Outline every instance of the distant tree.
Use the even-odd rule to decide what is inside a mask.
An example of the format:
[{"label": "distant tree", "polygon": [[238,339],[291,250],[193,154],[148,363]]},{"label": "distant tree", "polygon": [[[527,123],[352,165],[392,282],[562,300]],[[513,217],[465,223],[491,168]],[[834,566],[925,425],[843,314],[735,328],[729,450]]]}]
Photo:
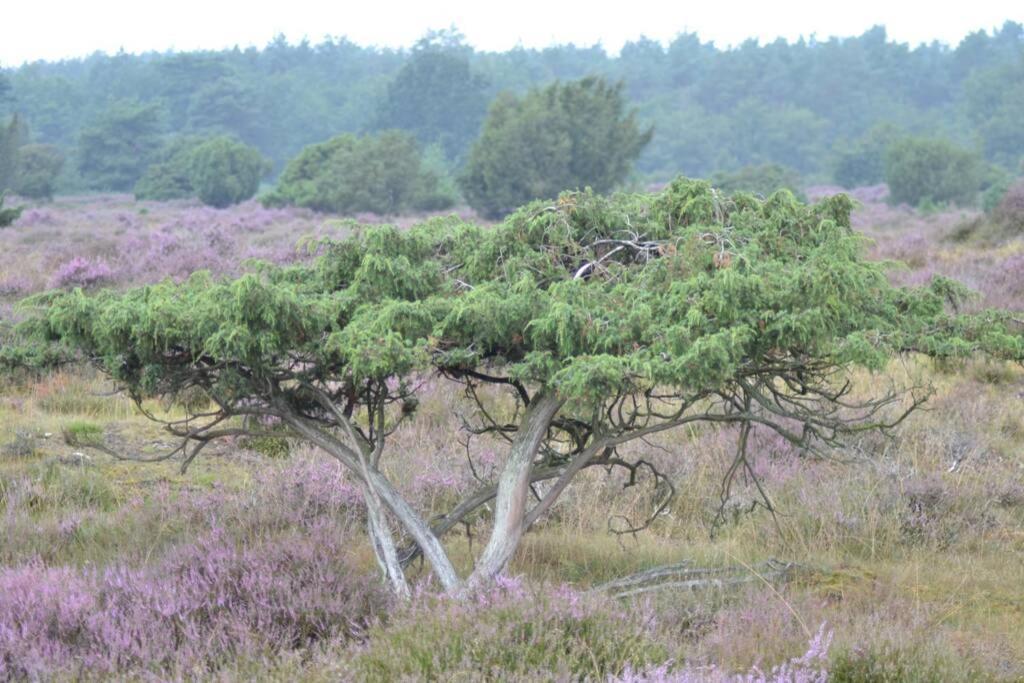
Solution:
[{"label": "distant tree", "polygon": [[891,144],[885,156],[885,178],[890,190],[890,202],[918,205],[924,202],[943,203],[950,202],[961,205],[974,203],[982,181],[983,167],[979,156],[946,140],[929,138],[905,138]]},{"label": "distant tree", "polygon": [[776,164],[762,164],[754,166],[748,166],[730,173],[718,173],[712,176],[711,182],[714,187],[731,194],[739,191],[750,192],[763,197],[767,197],[779,189],[787,189],[798,198],[804,199],[801,187],[802,183],[800,175],[795,170]]},{"label": "distant tree", "polygon": [[192,95],[188,109],[188,128],[198,133],[215,133],[232,135],[250,144],[255,144],[265,132],[264,113],[260,104],[259,95],[255,88],[236,77],[223,77],[201,85]]},{"label": "distant tree", "polygon": [[19,151],[29,140],[29,131],[27,125],[16,113],[5,126],[0,127],[0,192],[9,189],[13,189],[16,182],[18,163]]},{"label": "distant tree", "polygon": [[217,137],[199,145],[190,153],[190,182],[200,200],[205,204],[219,208],[227,207],[253,197],[258,190],[260,180],[269,170],[269,164],[255,148],[228,137]]},{"label": "distant tree", "polygon": [[97,119],[81,133],[78,146],[78,169],[91,189],[118,191],[130,191],[147,168],[155,159],[161,147],[162,109],[159,104],[144,104],[122,101],[111,106]]},{"label": "distant tree", "polygon": [[64,155],[57,146],[46,144],[29,144],[24,146],[19,150],[14,188],[15,193],[24,197],[39,199],[52,199],[55,190],[57,179],[63,168],[65,161]]},{"label": "distant tree", "polygon": [[4,208],[4,204],[7,192],[0,190],[0,228],[8,227],[16,220],[20,217],[23,209],[22,207]]},{"label": "distant tree", "polygon": [[192,197],[197,194],[191,180],[192,164],[192,154],[195,149],[209,139],[199,136],[177,136],[165,145],[156,162],[149,166],[135,185],[133,191],[136,199],[162,201]]},{"label": "distant tree", "polygon": [[264,199],[268,205],[297,205],[320,211],[343,213],[366,212],[393,214],[410,209],[436,209],[449,207],[454,199],[440,191],[438,175],[426,168],[416,140],[410,134],[399,131],[386,131],[380,134],[360,137],[350,134],[345,134],[306,148],[285,168],[274,191]]},{"label": "distant tree", "polygon": [[503,93],[492,105],[480,137],[473,145],[461,184],[466,199],[474,209],[488,217],[501,217],[529,200],[556,196],[561,189],[590,187],[599,192],[608,192],[625,179],[637,157],[652,137],[653,129],[641,130],[634,111],[627,112],[622,93],[622,84],[610,85],[600,77],[588,77],[579,81],[553,84],[543,89],[532,90],[523,97]]},{"label": "distant tree", "polygon": [[872,128],[864,135],[852,143],[840,146],[833,161],[832,175],[834,181],[843,187],[851,188],[882,183],[885,177],[885,158],[889,145],[901,137],[900,129],[890,124],[880,124]]},{"label": "distant tree", "polygon": [[376,126],[380,129],[402,129],[413,133],[422,145],[440,144],[450,160],[463,154],[478,133],[487,109],[487,79],[471,69],[469,58],[470,49],[463,46],[458,36],[431,34],[416,45],[407,61],[388,85],[386,93],[379,107]]}]

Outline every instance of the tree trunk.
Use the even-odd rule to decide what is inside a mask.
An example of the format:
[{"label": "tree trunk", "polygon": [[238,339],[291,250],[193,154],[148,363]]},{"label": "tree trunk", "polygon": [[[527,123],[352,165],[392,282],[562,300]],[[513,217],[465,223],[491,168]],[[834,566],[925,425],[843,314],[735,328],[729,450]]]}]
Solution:
[{"label": "tree trunk", "polygon": [[494,524],[489,541],[468,581],[469,586],[473,587],[489,583],[504,570],[518,546],[524,531],[524,522],[530,482],[530,475],[536,455],[546,435],[551,422],[564,402],[553,393],[542,392],[536,396],[527,409],[511,447],[510,454],[499,479],[495,508]]},{"label": "tree trunk", "polygon": [[365,482],[362,486],[364,500],[367,509],[368,525],[368,532],[376,558],[381,570],[395,595],[401,599],[405,600],[411,597],[409,586],[398,558],[397,551],[393,536],[380,499],[370,487]]},{"label": "tree trunk", "polygon": [[420,548],[445,591],[453,591],[461,586],[461,582],[441,542],[421,516],[416,513],[382,473],[376,470],[369,470],[369,482],[362,471],[359,454],[332,435],[307,422],[300,417],[286,414],[284,419],[302,437],[334,457],[361,481],[371,485],[385,506],[391,511]]}]

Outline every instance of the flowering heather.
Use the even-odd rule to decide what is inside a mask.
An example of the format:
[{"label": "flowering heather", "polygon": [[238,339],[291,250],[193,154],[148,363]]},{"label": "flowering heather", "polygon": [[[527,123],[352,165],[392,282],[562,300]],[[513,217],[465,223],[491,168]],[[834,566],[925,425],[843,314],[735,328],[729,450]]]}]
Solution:
[{"label": "flowering heather", "polygon": [[345,561],[347,538],[338,535],[332,526],[313,526],[300,534],[292,533],[257,546],[239,545],[220,528],[182,545],[161,562],[141,568],[116,565],[101,571],[77,570],[66,567],[49,568],[34,564],[0,570],[0,679],[26,677],[34,679],[81,673],[96,675],[136,670],[187,675],[209,671],[238,658],[263,658],[281,650],[305,646],[315,641],[345,639],[359,634],[387,601],[375,577],[363,575]]},{"label": "flowering heather", "polygon": [[76,256],[58,267],[51,281],[51,286],[56,288],[77,287],[86,288],[110,283],[114,278],[114,271],[104,259],[90,259]]}]

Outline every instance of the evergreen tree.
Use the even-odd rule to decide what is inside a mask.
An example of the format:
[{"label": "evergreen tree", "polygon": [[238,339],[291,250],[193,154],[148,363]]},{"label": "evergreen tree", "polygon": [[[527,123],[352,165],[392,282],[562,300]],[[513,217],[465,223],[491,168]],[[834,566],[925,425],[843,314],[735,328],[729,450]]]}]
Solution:
[{"label": "evergreen tree", "polygon": [[78,169],[93,189],[112,191],[130,191],[149,165],[153,162],[161,147],[160,134],[162,130],[162,108],[156,104],[140,104],[132,102],[120,102],[111,106],[89,127],[82,132],[78,146]]},{"label": "evergreen tree", "polygon": [[589,77],[576,82],[553,84],[541,90],[532,90],[522,98],[507,94],[499,97],[491,107],[480,137],[473,145],[461,184],[466,199],[474,209],[488,217],[501,217],[529,200],[555,196],[561,189],[590,187],[599,192],[607,192],[624,181],[637,157],[652,137],[653,129],[641,130],[634,111],[627,112],[622,95],[622,84],[610,85],[601,78]]}]

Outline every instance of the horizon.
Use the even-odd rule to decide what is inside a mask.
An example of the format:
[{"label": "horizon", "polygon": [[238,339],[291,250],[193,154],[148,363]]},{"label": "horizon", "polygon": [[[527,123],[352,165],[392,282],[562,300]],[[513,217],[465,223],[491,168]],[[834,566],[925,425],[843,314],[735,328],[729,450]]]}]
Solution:
[{"label": "horizon", "polygon": [[[1024,11],[1014,4],[989,0],[975,3],[970,24],[946,10],[930,11],[928,23],[919,21],[915,13],[870,0],[853,7],[830,7],[828,13],[802,0],[792,0],[783,6],[742,8],[746,21],[736,22],[730,1],[707,7],[688,8],[685,18],[668,17],[664,8],[642,0],[624,15],[604,9],[587,9],[588,22],[579,22],[576,2],[546,8],[533,0],[517,6],[518,13],[497,18],[462,0],[433,4],[422,19],[411,20],[391,10],[406,3],[383,3],[352,18],[334,8],[325,12],[305,0],[296,0],[288,16],[272,16],[261,10],[238,13],[229,2],[203,8],[196,0],[184,0],[174,13],[141,15],[137,6],[120,0],[109,0],[87,6],[75,5],[64,9],[60,30],[55,30],[46,7],[17,8],[7,25],[24,29],[0,41],[0,68],[14,69],[34,63],[84,60],[94,55],[170,54],[203,51],[262,49],[283,37],[290,46],[344,40],[364,48],[404,51],[432,32],[454,30],[463,36],[465,44],[480,52],[504,52],[519,47],[539,50],[556,47],[600,48],[615,57],[624,45],[646,39],[666,46],[679,35],[692,34],[722,50],[734,49],[751,40],[763,46],[781,39],[788,43],[854,38],[875,27],[884,27],[888,41],[913,48],[938,43],[952,49],[971,33],[995,33],[1008,22],[1024,22]],[[116,32],[103,19],[118,16]],[[536,16],[544,17],[543,26],[536,26]],[[52,40],[40,40],[39,35],[55,36]]]}]

